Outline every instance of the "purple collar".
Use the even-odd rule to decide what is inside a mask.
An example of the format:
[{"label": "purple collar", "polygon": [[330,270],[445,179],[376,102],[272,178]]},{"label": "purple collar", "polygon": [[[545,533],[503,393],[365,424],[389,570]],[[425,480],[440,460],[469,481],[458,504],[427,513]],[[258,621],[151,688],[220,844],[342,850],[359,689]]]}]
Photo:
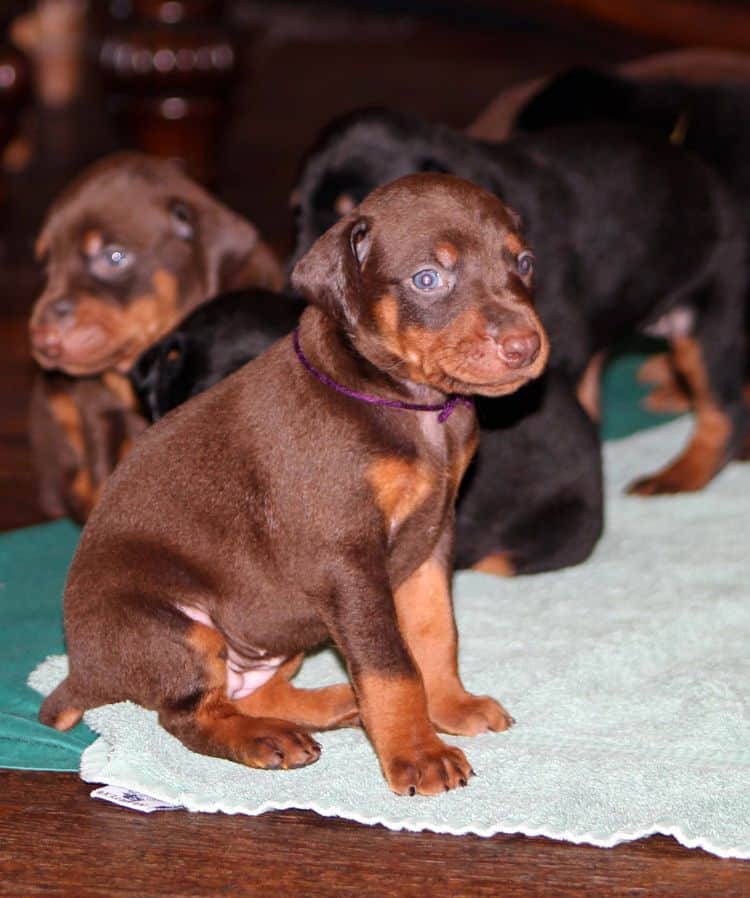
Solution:
[{"label": "purple collar", "polygon": [[444,423],[459,404],[473,409],[473,401],[469,398],[455,394],[448,397],[443,403],[433,404],[421,404],[381,398],[359,392],[346,387],[338,383],[314,367],[304,354],[300,346],[299,327],[294,330],[293,339],[295,352],[299,360],[308,371],[321,382],[336,391],[351,398],[373,405],[404,410],[427,412],[433,411],[438,413],[438,423]]}]

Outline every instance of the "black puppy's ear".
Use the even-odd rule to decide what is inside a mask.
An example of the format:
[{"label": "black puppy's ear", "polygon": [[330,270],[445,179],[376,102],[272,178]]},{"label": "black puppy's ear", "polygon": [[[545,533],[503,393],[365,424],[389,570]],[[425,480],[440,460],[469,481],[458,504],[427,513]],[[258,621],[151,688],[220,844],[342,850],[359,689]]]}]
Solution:
[{"label": "black puppy's ear", "polygon": [[291,283],[294,289],[312,303],[320,307],[328,314],[350,327],[356,324],[358,317],[358,299],[362,269],[371,250],[373,238],[369,219],[354,212],[347,216],[323,234],[297,263],[291,274]]}]

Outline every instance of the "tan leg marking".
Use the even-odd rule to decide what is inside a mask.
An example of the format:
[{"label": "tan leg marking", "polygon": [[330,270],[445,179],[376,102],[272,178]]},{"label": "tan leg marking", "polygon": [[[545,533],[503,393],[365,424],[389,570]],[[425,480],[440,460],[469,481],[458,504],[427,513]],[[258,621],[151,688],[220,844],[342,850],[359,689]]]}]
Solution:
[{"label": "tan leg marking", "polygon": [[601,414],[600,388],[601,384],[601,373],[606,356],[605,352],[601,351],[592,356],[578,384],[577,391],[578,400],[591,419],[595,421],[600,420]]},{"label": "tan leg marking", "polygon": [[508,553],[491,553],[472,565],[472,570],[497,576],[508,577],[515,575],[515,569]]},{"label": "tan leg marking", "polygon": [[394,593],[399,628],[413,656],[424,682],[429,717],[440,731],[461,735],[475,735],[489,730],[500,731],[507,729],[514,721],[499,703],[487,696],[474,696],[465,690],[459,678],[457,655],[457,637],[453,614],[448,578],[442,566],[431,558],[417,569]]},{"label": "tan leg marking", "polygon": [[666,352],[652,355],[641,365],[637,372],[637,378],[638,382],[646,384],[652,384],[656,386],[664,386],[669,384],[675,380],[675,373],[670,354]]},{"label": "tan leg marking", "polygon": [[364,675],[357,679],[360,709],[365,727],[377,753],[385,777],[391,789],[399,795],[437,794],[467,783],[472,771],[462,750],[447,745],[438,737],[428,717],[423,685],[420,679],[401,676]]},{"label": "tan leg marking", "polygon": [[76,453],[78,466],[70,486],[70,490],[77,503],[84,518],[88,516],[99,498],[100,488],[94,486],[91,472],[87,466],[86,451],[82,416],[74,400],[68,395],[61,392],[48,396],[49,408],[66,441]]},{"label": "tan leg marking", "polygon": [[637,380],[641,383],[654,385],[654,389],[643,399],[642,404],[648,411],[658,414],[679,414],[689,411],[691,407],[690,397],[678,378],[669,353],[661,353],[652,356],[641,366],[637,373]]},{"label": "tan leg marking", "polygon": [[692,394],[696,418],[695,430],[689,444],[676,460],[656,474],[639,479],[630,486],[628,490],[632,494],[645,495],[699,490],[704,487],[726,463],[726,449],[731,433],[731,422],[718,406],[711,394],[704,362],[699,344],[692,337],[679,337],[672,341],[673,355],[677,371],[684,379]]},{"label": "tan leg marking", "polygon": [[73,399],[64,393],[56,393],[48,397],[49,408],[56,422],[63,432],[66,440],[82,459],[85,455],[85,443],[83,433],[83,423],[81,415]]},{"label": "tan leg marking", "polygon": [[235,701],[234,705],[240,713],[252,716],[273,716],[313,730],[325,730],[358,724],[358,709],[353,690],[348,684],[341,684],[315,689],[304,689],[293,686],[289,681],[300,666],[303,657],[301,654],[282,665],[270,681],[247,697]]},{"label": "tan leg marking", "polygon": [[201,753],[228,759],[253,767],[280,769],[296,768],[315,762],[320,754],[320,747],[309,734],[295,724],[273,717],[253,717],[240,713],[235,704],[227,699],[225,690],[226,672],[226,646],[221,633],[198,622],[189,627],[186,640],[203,662],[205,685],[203,697],[193,713],[181,716],[164,711],[160,713],[160,721],[190,748]]},{"label": "tan leg marking", "polygon": [[83,715],[82,709],[72,707],[64,710],[58,715],[53,724],[54,728],[59,731],[67,731],[74,727],[81,719]]},{"label": "tan leg marking", "polygon": [[90,471],[85,468],[81,468],[77,473],[74,478],[71,485],[71,492],[75,497],[79,507],[78,511],[86,520],[99,500],[102,488],[102,485],[94,486],[93,484]]}]

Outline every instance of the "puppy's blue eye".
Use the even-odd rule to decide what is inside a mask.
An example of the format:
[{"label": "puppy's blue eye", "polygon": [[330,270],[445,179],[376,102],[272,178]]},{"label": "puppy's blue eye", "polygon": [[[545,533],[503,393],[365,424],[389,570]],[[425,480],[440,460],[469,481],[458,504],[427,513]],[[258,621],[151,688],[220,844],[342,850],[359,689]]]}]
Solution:
[{"label": "puppy's blue eye", "polygon": [[442,285],[442,279],[440,275],[436,270],[430,269],[425,269],[416,273],[412,278],[412,282],[417,289],[428,291],[436,289]]},{"label": "puppy's blue eye", "polygon": [[121,268],[126,266],[130,260],[128,254],[124,249],[117,247],[108,247],[102,252],[106,263],[115,268]]},{"label": "puppy's blue eye", "polygon": [[517,272],[523,277],[527,277],[533,272],[534,264],[534,258],[532,253],[528,251],[522,251],[517,258]]}]

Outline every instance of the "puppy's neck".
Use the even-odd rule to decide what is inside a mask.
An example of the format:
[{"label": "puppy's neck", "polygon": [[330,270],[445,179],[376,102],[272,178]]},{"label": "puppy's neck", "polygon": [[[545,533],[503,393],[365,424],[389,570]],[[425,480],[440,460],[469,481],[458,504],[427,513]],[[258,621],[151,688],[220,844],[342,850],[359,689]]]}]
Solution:
[{"label": "puppy's neck", "polygon": [[315,368],[346,388],[386,399],[413,403],[438,405],[446,400],[446,395],[440,391],[428,386],[415,383],[400,376],[397,370],[384,370],[365,357],[342,326],[314,306],[309,306],[304,312],[300,321],[300,342],[306,356]]}]

